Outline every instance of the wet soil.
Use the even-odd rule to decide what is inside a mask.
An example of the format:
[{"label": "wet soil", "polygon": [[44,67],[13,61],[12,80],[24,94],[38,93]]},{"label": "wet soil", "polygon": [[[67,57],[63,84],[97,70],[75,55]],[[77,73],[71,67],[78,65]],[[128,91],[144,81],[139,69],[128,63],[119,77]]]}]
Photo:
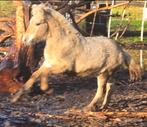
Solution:
[{"label": "wet soil", "polygon": [[[128,113],[126,112],[141,113],[147,113],[147,76],[144,76],[143,80],[138,82],[132,83],[128,81],[128,72],[118,72],[115,77],[117,78],[116,84],[113,88],[113,92],[109,102],[106,108],[101,111],[96,112],[96,114],[88,113],[81,112],[80,110],[90,102],[94,95],[96,91],[97,86],[96,85],[96,79],[92,78],[86,78],[70,77],[63,75],[50,76],[50,87],[54,89],[53,94],[49,95],[48,93],[44,93],[40,92],[39,87],[39,83],[34,84],[36,85],[28,94],[23,96],[19,101],[14,104],[10,103],[11,95],[7,93],[0,93],[0,127],[47,127],[45,126],[52,127],[147,127],[147,115],[126,115],[118,116],[117,113],[121,112]],[[114,112],[117,114],[111,115],[104,114],[108,112]]]}]

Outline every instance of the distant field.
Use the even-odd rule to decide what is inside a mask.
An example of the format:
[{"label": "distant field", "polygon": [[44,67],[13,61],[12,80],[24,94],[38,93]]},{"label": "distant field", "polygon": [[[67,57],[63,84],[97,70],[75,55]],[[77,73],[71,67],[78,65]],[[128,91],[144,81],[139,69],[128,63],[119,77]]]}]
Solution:
[{"label": "distant field", "polygon": [[[137,6],[129,6],[126,10],[126,19],[123,20],[123,26],[125,26],[128,22],[128,18],[130,21],[130,25],[127,30],[128,31],[131,33],[136,33],[135,37],[134,35],[129,37],[130,36],[124,37],[123,37],[118,41],[121,41],[125,43],[132,42],[136,42],[140,41],[140,36],[139,38],[140,34],[141,28],[142,12],[142,9],[144,8]],[[4,0],[1,0],[0,3],[0,17],[7,17],[11,16],[10,17],[15,15],[15,11],[16,9],[12,1],[6,0],[8,1]],[[117,31],[116,30],[120,24],[122,19],[113,17],[112,20],[111,28],[111,32]],[[112,10],[113,14],[117,15],[121,15],[124,8],[124,6],[115,8]],[[144,37],[144,41],[147,42],[147,20],[145,23],[144,31],[146,32]]]},{"label": "distant field", "polygon": [[[141,26],[142,22],[141,20],[130,20],[130,26],[128,28],[129,31],[140,31],[141,30]],[[112,30],[115,30],[120,24],[121,20],[116,18],[114,18],[113,17],[111,26]],[[144,26],[144,31],[147,31],[147,20],[144,24],[145,28]],[[128,21],[126,20],[123,21],[123,26],[127,25],[128,23]]]},{"label": "distant field", "polygon": [[[143,8],[139,6],[133,6],[131,5],[127,7],[126,10],[127,17],[128,17],[133,20],[141,20],[142,18],[142,14]],[[123,10],[124,10],[124,6],[119,7],[115,8],[112,10],[113,15],[114,13],[120,15],[121,15]]]},{"label": "distant field", "polygon": [[[143,9],[142,7],[134,6],[129,6],[126,10],[125,15],[126,15],[124,20],[123,23],[124,25],[128,23],[128,20],[130,20],[130,25],[129,30],[138,31],[142,30],[141,29],[142,15]],[[112,14],[119,15],[121,15],[124,9],[124,6],[120,7],[118,7],[113,9],[112,12]],[[118,26],[120,24],[121,20],[120,18],[114,18],[116,17],[112,18],[112,29],[115,25]],[[145,26],[147,26],[147,22],[145,22]],[[145,30],[147,30],[147,27],[145,27]]]},{"label": "distant field", "polygon": [[[126,9],[125,16],[125,17],[123,21],[121,20],[120,16],[119,18],[114,17],[112,18],[111,31],[112,33],[118,29],[118,28],[122,21],[123,22],[122,25],[122,26],[126,26],[126,23],[127,25],[129,20],[130,22],[130,24],[126,32],[128,34],[130,34],[130,36],[128,35],[118,40],[124,43],[135,43],[140,41],[140,36],[142,20],[143,8],[144,7],[136,6],[130,6]],[[121,15],[123,11],[124,7],[123,5],[122,7],[118,7],[113,9],[112,12],[112,14],[117,15]],[[147,20],[144,25],[144,42],[147,42]]]},{"label": "distant field", "polygon": [[0,0],[0,17],[5,17],[14,16],[15,14],[15,10],[16,10],[14,5],[12,1],[12,0],[11,1],[7,0]]}]

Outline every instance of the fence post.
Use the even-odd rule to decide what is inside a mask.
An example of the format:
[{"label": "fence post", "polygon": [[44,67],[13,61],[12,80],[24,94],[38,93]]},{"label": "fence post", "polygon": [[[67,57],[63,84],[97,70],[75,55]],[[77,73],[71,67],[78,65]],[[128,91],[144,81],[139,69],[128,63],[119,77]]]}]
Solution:
[{"label": "fence post", "polygon": [[[108,35],[107,34],[108,38],[110,38],[111,28],[111,23],[112,19],[111,14],[112,16],[112,11],[113,7],[110,11],[110,15],[108,23],[108,33],[107,31]],[[113,0],[111,5],[113,6],[114,4],[114,0]]]},{"label": "fence post", "polygon": [[[141,38],[140,36],[141,42],[143,42],[143,37],[144,29],[145,15],[145,10],[147,3],[147,1],[144,2],[143,14],[142,19],[141,32]],[[140,65],[143,69],[143,50],[140,50]]]}]

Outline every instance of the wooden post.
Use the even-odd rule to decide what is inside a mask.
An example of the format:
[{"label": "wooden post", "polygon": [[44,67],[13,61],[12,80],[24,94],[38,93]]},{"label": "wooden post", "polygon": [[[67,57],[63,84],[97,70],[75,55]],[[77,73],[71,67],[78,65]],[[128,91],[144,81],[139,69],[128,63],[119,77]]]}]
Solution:
[{"label": "wooden post", "polygon": [[[92,36],[95,24],[97,13],[98,12],[95,12],[93,18],[92,26],[91,29],[90,36]],[[96,0],[96,8],[100,8],[98,6],[98,0]]]},{"label": "wooden post", "polygon": [[19,49],[20,49],[22,38],[23,35],[25,31],[25,21],[24,16],[25,18],[24,13],[23,1],[14,1],[15,4],[17,8],[16,9],[16,39],[15,46]]},{"label": "wooden post", "polygon": [[[18,58],[17,56],[16,60],[18,64],[18,71],[16,77],[19,81],[20,78],[24,82],[30,77],[31,73],[31,69],[29,65],[28,65],[30,61],[28,62],[29,59],[33,57],[33,52],[30,52],[32,48],[32,46],[28,47],[24,46],[22,42],[22,38],[29,23],[30,15],[29,13],[30,9],[31,2],[29,1],[16,1],[17,6],[16,17],[16,29],[17,27],[16,38],[17,38],[16,42],[18,50]],[[28,53],[29,51],[29,55]]]},{"label": "wooden post", "polygon": [[144,28],[144,24],[145,18],[144,20],[145,14],[145,10],[147,3],[147,1],[144,2],[143,14],[142,19],[141,32],[141,43],[143,40],[143,36]]}]

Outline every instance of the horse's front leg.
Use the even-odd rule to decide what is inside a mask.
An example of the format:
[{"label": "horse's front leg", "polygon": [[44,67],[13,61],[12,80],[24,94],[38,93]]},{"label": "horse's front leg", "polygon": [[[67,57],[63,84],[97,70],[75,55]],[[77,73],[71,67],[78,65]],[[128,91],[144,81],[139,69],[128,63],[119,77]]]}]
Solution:
[{"label": "horse's front leg", "polygon": [[11,102],[15,102],[27,91],[31,88],[36,80],[46,68],[44,65],[44,64],[36,71],[35,71],[29,79],[24,85],[12,98]]},{"label": "horse's front leg", "polygon": [[48,70],[50,69],[48,69],[44,70],[41,74],[41,77],[40,88],[42,91],[46,91],[47,90],[49,86],[48,85],[48,76],[50,71]]}]

